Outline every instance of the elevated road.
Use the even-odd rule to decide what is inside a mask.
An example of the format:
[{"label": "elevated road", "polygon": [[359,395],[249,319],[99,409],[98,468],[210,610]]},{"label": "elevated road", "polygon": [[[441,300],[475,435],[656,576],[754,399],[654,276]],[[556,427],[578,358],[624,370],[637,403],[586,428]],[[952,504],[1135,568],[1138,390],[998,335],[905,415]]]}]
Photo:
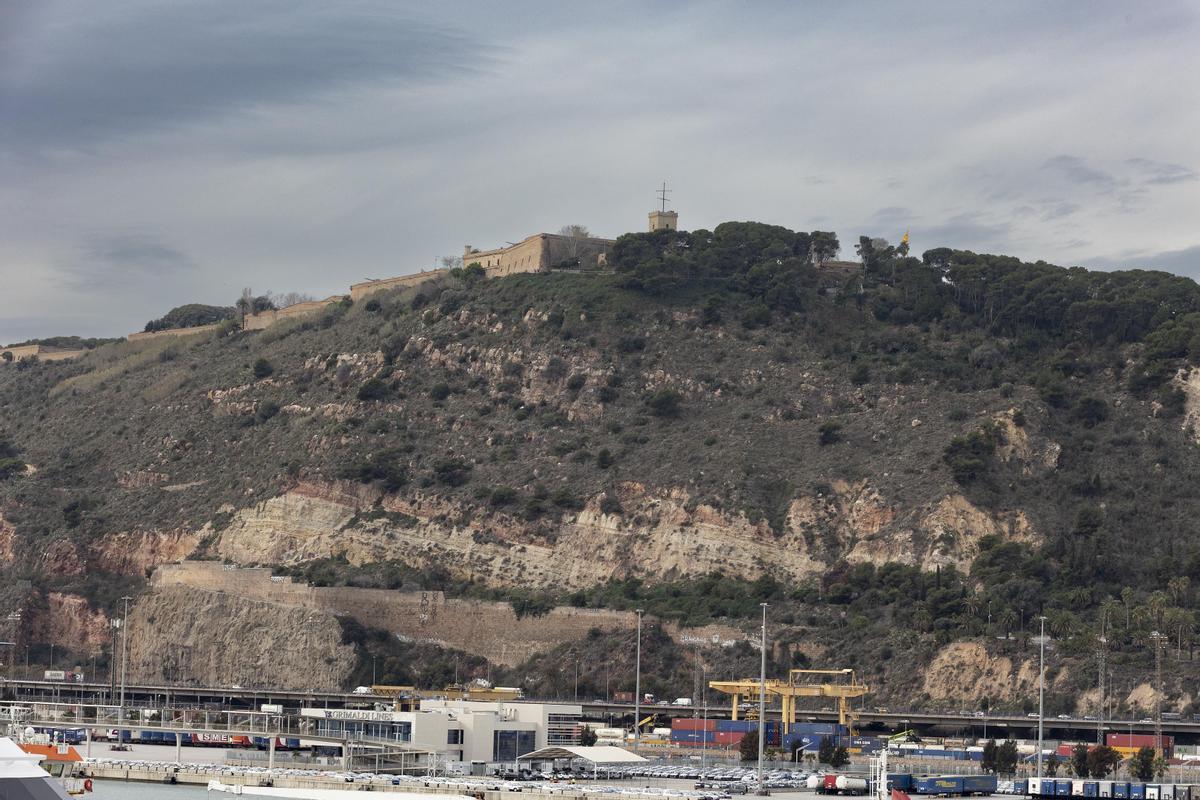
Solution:
[{"label": "elevated road", "polygon": [[[283,705],[289,712],[302,707],[327,708],[371,708],[377,703],[392,704],[391,697],[332,691],[282,691],[228,687],[209,687],[141,684],[126,686],[126,705],[130,708],[183,708],[231,711],[258,711],[262,704]],[[858,711],[858,728],[896,731],[910,728],[982,737],[985,727],[988,734],[1030,738],[1036,735],[1037,716],[1006,712],[991,713],[906,710],[865,710]],[[19,703],[44,702],[115,706],[117,698],[108,683],[70,683],[30,680],[10,680],[2,682],[6,699]],[[729,704],[711,704],[707,709],[663,704],[641,704],[642,717],[654,715],[665,722],[677,717],[730,718]],[[1095,739],[1098,721],[1081,717],[1047,717],[1044,724],[1047,738]],[[599,700],[579,701],[584,718],[632,726],[635,704]],[[1163,732],[1187,743],[1200,742],[1200,720],[1162,720]],[[1106,732],[1154,734],[1154,723],[1149,719],[1104,721]],[[836,709],[813,710],[797,709],[797,722],[837,722]],[[527,698],[527,702],[573,703],[559,698]],[[768,720],[781,718],[778,709],[767,711]]]}]

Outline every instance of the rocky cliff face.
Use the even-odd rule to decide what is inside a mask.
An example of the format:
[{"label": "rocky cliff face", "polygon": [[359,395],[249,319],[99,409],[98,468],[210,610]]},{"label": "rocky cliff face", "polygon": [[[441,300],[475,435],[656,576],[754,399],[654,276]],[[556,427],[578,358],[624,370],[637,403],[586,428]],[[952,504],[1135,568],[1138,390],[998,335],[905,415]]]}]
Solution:
[{"label": "rocky cliff face", "polygon": [[172,585],[144,595],[130,612],[129,667],[130,680],[158,683],[188,679],[214,686],[274,687],[290,690],[328,689],[342,686],[356,661],[354,646],[342,644],[342,629],[332,613],[242,598],[223,593]]},{"label": "rocky cliff face", "polygon": [[[925,508],[911,509],[889,502],[866,482],[833,481],[829,493],[798,497],[789,503],[786,528],[777,534],[765,523],[697,501],[684,489],[654,489],[633,481],[620,484],[611,491],[619,510],[604,512],[606,494],[589,498],[581,511],[565,516],[549,540],[542,529],[514,517],[418,493],[394,497],[353,485],[303,482],[280,496],[235,513],[217,541],[216,551],[222,557],[243,565],[299,563],[317,558],[342,557],[357,565],[396,557],[409,563],[445,565],[458,575],[498,585],[579,588],[634,574],[661,581],[725,570],[751,577],[772,573],[794,580],[819,573],[830,560],[844,559],[854,563],[905,563],[931,570],[939,566],[967,567],[976,554],[979,538],[991,535],[1030,544],[1039,539],[1023,513],[995,515],[979,509],[961,495],[949,495]],[[366,520],[362,517],[376,507],[390,513]]]}]

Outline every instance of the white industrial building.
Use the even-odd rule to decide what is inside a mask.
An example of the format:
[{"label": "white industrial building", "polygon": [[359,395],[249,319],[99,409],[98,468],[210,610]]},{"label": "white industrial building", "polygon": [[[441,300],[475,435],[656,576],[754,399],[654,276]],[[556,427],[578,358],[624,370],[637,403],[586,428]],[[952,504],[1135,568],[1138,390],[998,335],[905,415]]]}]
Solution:
[{"label": "white industrial building", "polygon": [[312,721],[311,733],[326,736],[356,738],[362,736],[393,741],[434,752],[448,762],[513,764],[521,756],[546,747],[579,745],[581,732],[580,719],[582,710],[580,705],[518,702],[428,699],[422,700],[417,711],[303,708],[300,716]]}]

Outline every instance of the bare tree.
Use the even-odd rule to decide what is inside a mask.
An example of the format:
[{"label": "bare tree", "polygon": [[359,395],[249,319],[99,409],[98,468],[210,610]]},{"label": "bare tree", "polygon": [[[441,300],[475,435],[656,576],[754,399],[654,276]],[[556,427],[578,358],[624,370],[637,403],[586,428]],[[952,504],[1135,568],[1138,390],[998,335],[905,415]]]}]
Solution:
[{"label": "bare tree", "polygon": [[296,292],[288,292],[274,298],[274,301],[277,307],[284,308],[301,303],[313,301],[315,298],[308,294]]},{"label": "bare tree", "polygon": [[442,267],[448,269],[461,268],[463,265],[463,256],[442,256],[440,260]]},{"label": "bare tree", "polygon": [[578,224],[569,224],[561,227],[558,232],[558,235],[568,238],[567,247],[569,257],[573,259],[577,257],[580,241],[591,237],[590,231],[586,226]]}]

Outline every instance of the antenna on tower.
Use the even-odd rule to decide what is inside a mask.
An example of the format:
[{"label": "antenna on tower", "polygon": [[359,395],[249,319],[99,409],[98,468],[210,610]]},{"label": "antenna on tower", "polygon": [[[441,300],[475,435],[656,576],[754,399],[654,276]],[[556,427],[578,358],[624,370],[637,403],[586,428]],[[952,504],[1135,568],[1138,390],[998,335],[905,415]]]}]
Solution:
[{"label": "antenna on tower", "polygon": [[661,201],[662,205],[662,211],[665,212],[666,210],[668,200],[668,196],[673,190],[668,190],[666,181],[664,180],[661,188],[655,192],[656,194]]}]

